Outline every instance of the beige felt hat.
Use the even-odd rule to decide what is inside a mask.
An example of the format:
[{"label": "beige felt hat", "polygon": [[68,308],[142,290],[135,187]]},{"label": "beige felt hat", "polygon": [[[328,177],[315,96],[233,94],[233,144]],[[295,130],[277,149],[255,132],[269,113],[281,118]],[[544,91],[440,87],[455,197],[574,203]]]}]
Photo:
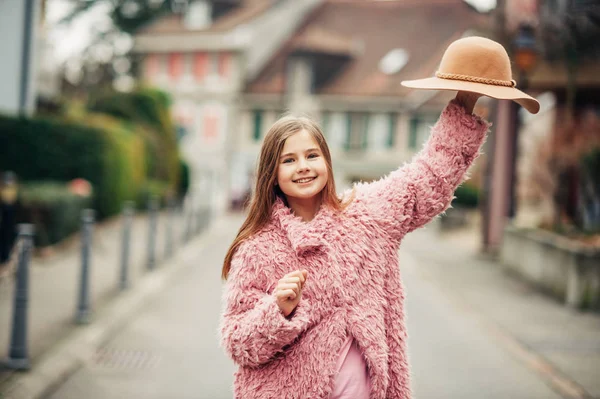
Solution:
[{"label": "beige felt hat", "polygon": [[403,81],[402,85],[410,88],[436,90],[452,90],[474,92],[498,99],[513,100],[534,114],[538,112],[540,107],[538,101],[516,88],[516,83],[512,78],[511,66],[509,56],[502,45],[489,39],[481,37],[467,37],[455,41],[449,45],[444,54],[435,77],[407,81]]}]

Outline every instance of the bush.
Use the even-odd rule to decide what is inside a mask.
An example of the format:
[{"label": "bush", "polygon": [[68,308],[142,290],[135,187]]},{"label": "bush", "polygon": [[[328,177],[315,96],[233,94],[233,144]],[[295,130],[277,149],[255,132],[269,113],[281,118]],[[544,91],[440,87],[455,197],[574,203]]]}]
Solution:
[{"label": "bush", "polygon": [[454,194],[456,198],[452,202],[452,207],[474,208],[478,207],[479,193],[478,189],[468,184],[460,185]]},{"label": "bush", "polygon": [[59,182],[31,182],[23,183],[20,187],[18,213],[17,219],[22,223],[33,223],[35,227],[35,246],[43,246],[51,245],[58,242],[79,230],[80,226],[81,211],[92,206],[93,201],[92,197],[82,197],[71,192],[65,183]]},{"label": "bush", "polygon": [[190,170],[189,166],[185,160],[180,158],[179,162],[180,168],[180,177],[177,192],[179,198],[184,198],[189,190],[190,180]]},{"label": "bush", "polygon": [[100,219],[119,212],[124,201],[135,199],[146,175],[146,164],[142,138],[128,130],[120,121],[105,116],[87,115],[84,120],[72,120],[68,121],[48,118],[0,117],[0,147],[2,151],[0,158],[0,170],[13,170],[21,181],[53,180],[66,182],[75,178],[87,179],[95,188],[94,206]]},{"label": "bush", "polygon": [[581,157],[579,171],[579,191],[578,212],[579,216],[577,221],[580,229],[584,232],[589,233],[600,233],[600,146],[591,149]]},{"label": "bush", "polygon": [[156,197],[159,201],[159,206],[163,206],[166,205],[169,197],[172,192],[168,183],[163,181],[153,180],[148,180],[141,188],[138,195],[136,199],[136,205],[137,209],[144,210],[148,209],[148,204],[151,197]]},{"label": "bush", "polygon": [[121,119],[127,123],[139,126],[138,134],[143,138],[146,145],[148,163],[148,178],[156,180],[167,181],[173,189],[177,187],[180,175],[179,156],[176,137],[176,129],[169,112],[170,100],[167,94],[156,89],[143,88],[130,93],[125,93],[113,91],[102,91],[91,96],[86,108],[92,112],[105,114]]}]

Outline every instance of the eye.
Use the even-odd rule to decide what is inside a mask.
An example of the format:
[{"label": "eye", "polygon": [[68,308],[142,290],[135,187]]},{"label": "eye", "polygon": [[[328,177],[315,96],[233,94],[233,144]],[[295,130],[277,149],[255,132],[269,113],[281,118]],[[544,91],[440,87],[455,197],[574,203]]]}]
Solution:
[{"label": "eye", "polygon": [[308,157],[309,159],[319,157],[319,154],[315,153],[311,153]]},{"label": "eye", "polygon": [[290,163],[294,160],[291,158],[288,158],[284,159],[282,163]]}]

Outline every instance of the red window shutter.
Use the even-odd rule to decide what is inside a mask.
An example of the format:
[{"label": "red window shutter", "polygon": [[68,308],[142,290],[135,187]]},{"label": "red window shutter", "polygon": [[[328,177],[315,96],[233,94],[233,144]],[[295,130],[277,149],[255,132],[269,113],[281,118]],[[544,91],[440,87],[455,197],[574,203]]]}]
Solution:
[{"label": "red window shutter", "polygon": [[203,81],[208,73],[209,62],[208,53],[196,53],[194,56],[194,75],[197,81]]},{"label": "red window shutter", "polygon": [[204,130],[204,136],[205,140],[209,141],[213,141],[217,138],[219,133],[218,131],[219,123],[218,117],[214,112],[205,113],[204,118],[203,124]]},{"label": "red window shutter", "polygon": [[145,76],[148,78],[153,78],[157,76],[159,74],[160,70],[159,58],[158,54],[148,54],[145,60]]},{"label": "red window shutter", "polygon": [[231,54],[229,53],[220,53],[218,59],[218,70],[219,76],[223,78],[229,78],[231,59]]},{"label": "red window shutter", "polygon": [[169,75],[172,80],[177,81],[183,74],[183,53],[170,53],[169,56]]}]

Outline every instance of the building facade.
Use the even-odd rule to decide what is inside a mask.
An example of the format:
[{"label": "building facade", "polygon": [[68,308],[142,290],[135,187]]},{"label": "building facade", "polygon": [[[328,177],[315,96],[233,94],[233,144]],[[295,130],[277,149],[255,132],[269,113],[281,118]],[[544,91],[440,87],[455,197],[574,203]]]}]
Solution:
[{"label": "building facade", "polygon": [[413,91],[400,85],[402,80],[432,76],[448,44],[464,35],[471,35],[488,20],[461,1],[424,0],[420,2],[390,1],[348,1],[326,1],[314,10],[294,34],[273,56],[256,78],[248,82],[240,105],[240,128],[235,150],[237,182],[236,192],[247,192],[252,187],[256,160],[264,134],[276,119],[284,114],[307,115],[318,121],[322,127],[332,154],[335,178],[339,190],[349,187],[354,182],[378,179],[411,159],[429,136],[430,127],[435,123],[442,109],[456,93]]},{"label": "building facade", "polygon": [[191,193],[195,202],[208,202],[217,210],[224,210],[232,200],[232,166],[236,161],[232,150],[239,128],[239,100],[247,79],[270,57],[270,53],[280,45],[295,28],[298,17],[302,18],[317,2],[311,0],[304,2],[274,2],[269,0],[221,1],[198,1],[189,2],[183,12],[170,15],[151,24],[136,35],[134,51],[144,56],[143,65],[143,80],[170,93],[174,102],[173,108],[174,116],[179,132],[181,150],[190,165],[192,174]]},{"label": "building facade", "polygon": [[338,190],[348,187],[352,182],[379,178],[410,159],[429,135],[429,129],[454,93],[413,91],[400,85],[401,80],[432,76],[448,44],[464,35],[471,35],[488,20],[461,0],[392,1],[330,0],[299,1],[243,0],[237,1],[193,1],[185,14],[168,16],[154,23],[136,35],[135,51],[144,55],[144,80],[170,92],[174,99],[174,111],[181,133],[181,147],[195,174],[192,190],[200,195],[209,188],[215,194],[214,203],[222,207],[243,201],[253,186],[256,163],[264,134],[276,119],[287,113],[309,115],[321,124],[331,149]]}]

